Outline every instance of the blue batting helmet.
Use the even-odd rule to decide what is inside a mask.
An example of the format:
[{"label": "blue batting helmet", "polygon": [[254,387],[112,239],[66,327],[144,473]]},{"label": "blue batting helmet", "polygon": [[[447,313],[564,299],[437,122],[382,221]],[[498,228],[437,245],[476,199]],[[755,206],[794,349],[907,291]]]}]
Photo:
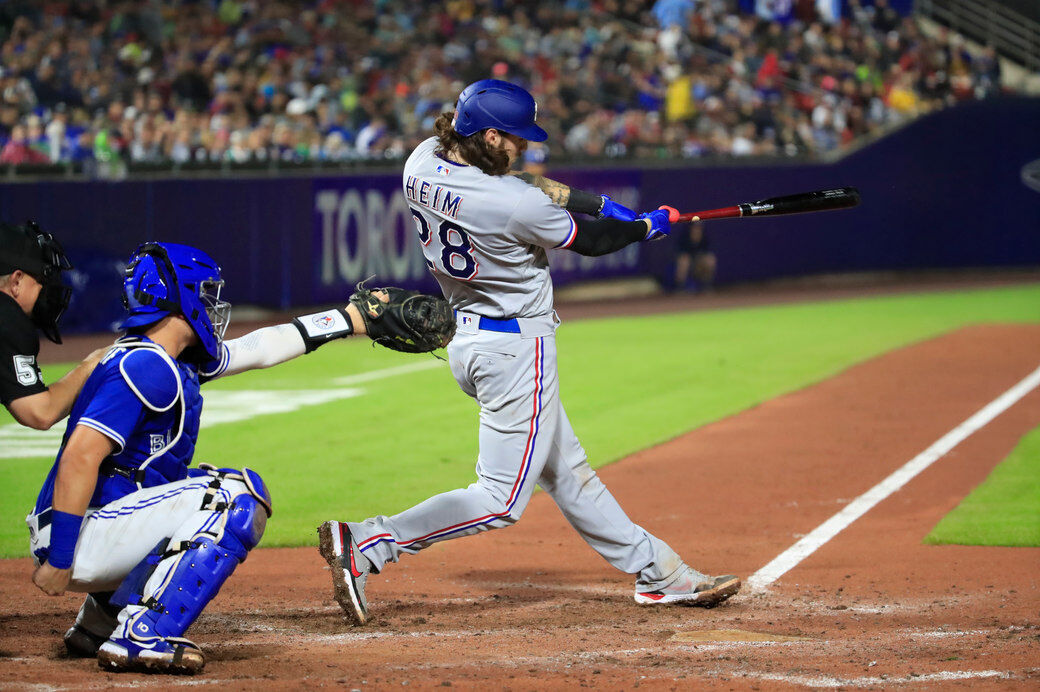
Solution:
[{"label": "blue batting helmet", "polygon": [[125,330],[149,326],[171,314],[183,315],[199,339],[201,347],[209,358],[219,358],[223,336],[229,320],[230,304],[220,300],[220,293],[224,283],[219,265],[206,253],[196,248],[181,244],[150,242],[138,247],[131,256],[125,273],[123,302],[128,314],[120,326]]},{"label": "blue batting helmet", "polygon": [[469,85],[461,93],[456,104],[456,115],[453,124],[454,130],[461,135],[468,136],[480,131],[491,128],[511,134],[530,141],[541,142],[547,140],[547,133],[535,123],[537,106],[531,94],[515,84],[495,79],[484,79]]}]

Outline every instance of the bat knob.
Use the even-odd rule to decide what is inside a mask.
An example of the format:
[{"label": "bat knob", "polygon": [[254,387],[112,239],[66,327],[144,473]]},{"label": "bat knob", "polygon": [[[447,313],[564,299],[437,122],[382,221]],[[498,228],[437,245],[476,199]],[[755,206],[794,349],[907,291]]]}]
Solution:
[{"label": "bat knob", "polygon": [[672,207],[666,205],[662,205],[657,209],[668,211],[669,215],[669,222],[674,223],[678,222],[680,217],[680,212],[676,209]]}]

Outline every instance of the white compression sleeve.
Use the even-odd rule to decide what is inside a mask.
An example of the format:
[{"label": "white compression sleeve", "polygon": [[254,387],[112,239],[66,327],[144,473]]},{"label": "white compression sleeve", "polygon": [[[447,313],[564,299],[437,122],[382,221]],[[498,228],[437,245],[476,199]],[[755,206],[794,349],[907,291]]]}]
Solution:
[{"label": "white compression sleeve", "polygon": [[239,338],[223,342],[228,347],[228,365],[218,376],[224,376],[250,370],[270,367],[304,354],[306,349],[305,342],[297,327],[290,323],[258,329]]}]

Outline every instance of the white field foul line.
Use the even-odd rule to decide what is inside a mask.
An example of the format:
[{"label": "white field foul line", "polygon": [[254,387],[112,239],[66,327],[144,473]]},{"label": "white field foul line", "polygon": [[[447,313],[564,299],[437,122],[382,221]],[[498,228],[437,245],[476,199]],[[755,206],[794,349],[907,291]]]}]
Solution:
[{"label": "white field foul line", "polygon": [[333,384],[350,386],[366,382],[382,379],[388,377],[435,368],[444,365],[443,361],[433,358],[429,358],[431,359],[405,365],[392,367],[361,374],[341,377],[333,379]]},{"label": "white field foul line", "polygon": [[754,574],[747,580],[751,590],[761,590],[770,585],[876,505],[898,490],[917,475],[972,434],[983,427],[1026,395],[1040,384],[1040,367],[941,438],[882,481],[849,504]]}]

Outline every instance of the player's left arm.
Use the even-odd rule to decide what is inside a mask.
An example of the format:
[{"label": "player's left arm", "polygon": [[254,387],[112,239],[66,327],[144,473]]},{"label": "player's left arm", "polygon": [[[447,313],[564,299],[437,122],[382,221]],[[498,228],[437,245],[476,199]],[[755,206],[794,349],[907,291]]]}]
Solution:
[{"label": "player's left arm", "polygon": [[336,308],[295,318],[292,322],[259,329],[238,338],[225,341],[221,359],[202,369],[200,373],[204,379],[210,380],[251,370],[267,368],[282,363],[310,352],[330,341],[355,335],[366,334],[366,325],[357,307],[350,302],[343,308]]},{"label": "player's left arm", "polygon": [[570,212],[577,212],[600,218],[609,218],[625,221],[631,221],[637,218],[636,212],[616,202],[606,195],[600,195],[575,188],[543,176],[526,172],[510,172],[515,176],[540,190],[558,206]]},{"label": "player's left arm", "polygon": [[516,240],[550,249],[567,249],[586,256],[598,256],[615,252],[632,243],[662,237],[668,233],[670,226],[670,215],[672,211],[656,210],[629,221],[610,218],[596,219],[577,218],[534,190],[529,188],[523,191],[505,228],[505,232]]},{"label": "player's left arm", "polygon": [[99,467],[104,459],[116,449],[117,445],[113,440],[93,428],[79,425],[74,430],[62,452],[55,481],[54,497],[52,505],[51,536],[48,558],[33,573],[32,580],[35,585],[50,596],[62,595],[68,587],[71,576],[73,559],[81,525],[96,485]]}]

